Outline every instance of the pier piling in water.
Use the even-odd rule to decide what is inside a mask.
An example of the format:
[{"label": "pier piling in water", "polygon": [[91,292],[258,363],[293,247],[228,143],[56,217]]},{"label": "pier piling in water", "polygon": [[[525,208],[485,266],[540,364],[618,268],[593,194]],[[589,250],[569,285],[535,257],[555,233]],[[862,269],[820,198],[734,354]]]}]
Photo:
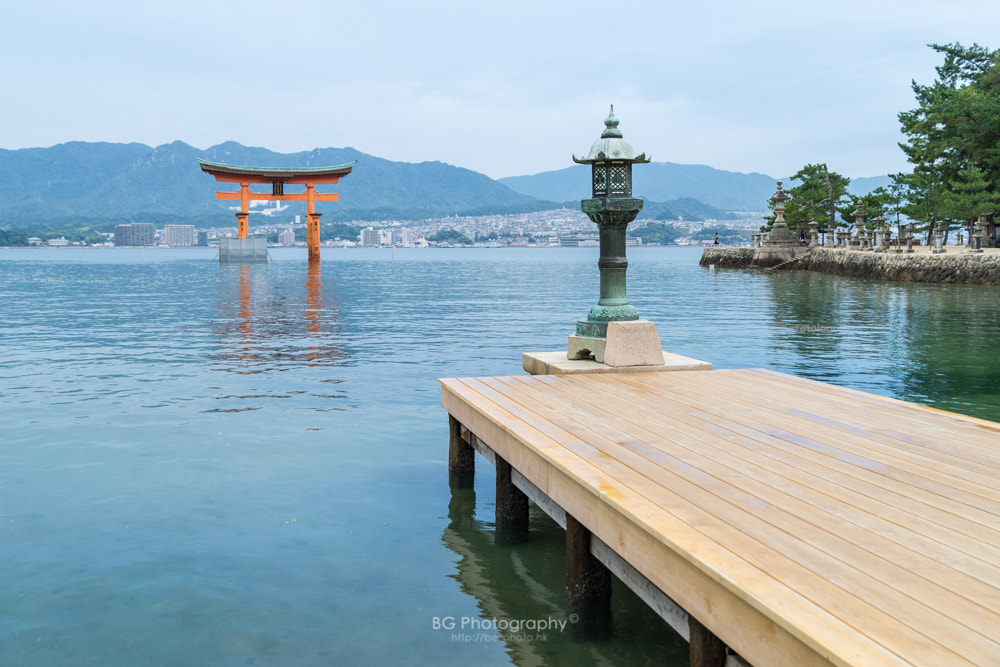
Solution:
[{"label": "pier piling in water", "polygon": [[692,616],[689,616],[689,657],[690,667],[723,667],[726,663],[728,651],[726,646],[719,638]]},{"label": "pier piling in water", "polygon": [[511,545],[522,543],[528,539],[529,524],[528,499],[524,492],[517,488],[513,482],[511,465],[498,455],[496,461],[496,507],[495,514],[497,539],[500,544]]},{"label": "pier piling in water", "polygon": [[475,452],[472,446],[462,438],[461,425],[453,416],[449,415],[449,474],[453,485],[463,489],[474,486],[475,461]]},{"label": "pier piling in water", "polygon": [[591,549],[591,532],[571,515],[566,514],[566,596],[570,612],[578,617],[577,628],[587,637],[604,636],[610,633],[611,625],[611,605],[612,580],[610,570],[593,555]]}]

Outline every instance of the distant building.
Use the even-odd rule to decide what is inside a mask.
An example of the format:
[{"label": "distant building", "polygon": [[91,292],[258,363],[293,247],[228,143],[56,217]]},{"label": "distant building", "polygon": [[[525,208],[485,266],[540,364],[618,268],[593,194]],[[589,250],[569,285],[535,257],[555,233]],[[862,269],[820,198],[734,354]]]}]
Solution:
[{"label": "distant building", "polygon": [[195,229],[193,225],[165,225],[163,230],[164,242],[171,247],[192,247],[195,243]]},{"label": "distant building", "polygon": [[582,235],[559,235],[559,245],[565,247],[578,247],[599,246],[599,234],[584,234]]},{"label": "distant building", "polygon": [[368,226],[368,228],[361,230],[360,239],[362,246],[369,247],[379,247],[379,232]]},{"label": "distant building", "polygon": [[383,229],[378,231],[378,246],[393,246],[393,235],[391,231]]},{"label": "distant building", "polygon": [[151,223],[130,223],[132,224],[117,225],[115,229],[115,235],[114,242],[115,246],[145,246],[154,244],[155,234],[155,226]]},{"label": "distant building", "polygon": [[50,239],[45,243],[49,246],[68,246],[69,242],[63,237],[58,238],[54,238]]},{"label": "distant building", "polygon": [[278,243],[283,246],[293,246],[295,242],[295,236],[294,231],[290,229],[287,229],[279,233],[278,238]]},{"label": "distant building", "polygon": [[408,228],[404,228],[399,231],[399,243],[403,245],[411,245],[415,243],[415,238],[414,234],[412,230]]},{"label": "distant building", "polygon": [[208,231],[197,231],[197,239],[196,246],[208,246]]},{"label": "distant building", "polygon": [[[599,234],[577,234],[575,235],[559,235],[557,242],[553,242],[552,238],[549,239],[549,245],[559,245],[565,247],[599,247]],[[641,237],[626,236],[626,247],[632,247],[641,246],[642,242]]]}]

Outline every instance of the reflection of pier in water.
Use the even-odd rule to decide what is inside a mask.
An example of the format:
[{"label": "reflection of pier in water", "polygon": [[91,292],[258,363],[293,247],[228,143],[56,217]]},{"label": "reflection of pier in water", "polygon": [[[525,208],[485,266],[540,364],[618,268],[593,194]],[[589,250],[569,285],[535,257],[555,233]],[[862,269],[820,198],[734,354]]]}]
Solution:
[{"label": "reflection of pier in water", "polygon": [[344,365],[349,355],[340,338],[339,305],[328,289],[325,297],[320,262],[312,262],[307,265],[305,280],[300,282],[290,276],[275,275],[279,269],[269,265],[221,266],[220,271],[238,271],[238,279],[234,281],[225,277],[220,281],[219,316],[214,328],[219,346],[214,358],[222,369],[247,374],[286,370],[302,366],[325,366]]},{"label": "reflection of pier in water", "polygon": [[[565,599],[565,532],[537,507],[531,507],[532,538],[514,547],[497,544],[493,524],[475,519],[476,497],[474,489],[453,484],[448,513],[449,523],[442,535],[443,543],[459,557],[455,576],[463,591],[476,599],[482,621],[554,619],[560,623],[569,617]],[[569,622],[562,631],[558,625],[546,630],[481,630],[461,627],[461,619],[456,618],[456,628],[447,632],[450,642],[454,635],[477,635],[481,633],[501,635],[512,662],[520,667],[555,664],[686,664],[688,650],[686,642],[674,633],[629,590],[616,581],[613,597],[615,620],[612,640],[581,638]]]}]

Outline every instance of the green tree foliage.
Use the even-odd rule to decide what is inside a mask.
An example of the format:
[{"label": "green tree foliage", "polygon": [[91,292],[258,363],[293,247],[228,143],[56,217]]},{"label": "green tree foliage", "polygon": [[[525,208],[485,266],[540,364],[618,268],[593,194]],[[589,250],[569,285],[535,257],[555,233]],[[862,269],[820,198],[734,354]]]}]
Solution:
[{"label": "green tree foliage", "polygon": [[902,131],[906,139],[900,146],[913,166],[913,174],[898,179],[906,193],[901,210],[913,219],[923,222],[929,233],[941,224],[948,230],[954,223],[967,224],[981,213],[1000,209],[1000,69],[1000,51],[992,51],[976,44],[969,47],[956,44],[930,46],[944,57],[944,63],[936,68],[937,78],[930,86],[911,83],[918,107],[898,114]]},{"label": "green tree foliage", "polygon": [[920,168],[908,174],[902,173],[893,175],[894,184],[898,186],[901,198],[900,211],[905,215],[920,224],[914,225],[917,231],[933,231],[937,221],[942,219],[944,206],[942,196],[945,190],[945,184],[940,174],[932,170]]},{"label": "green tree foliage", "polygon": [[639,236],[642,238],[644,244],[653,243],[658,243],[661,245],[666,245],[674,243],[678,237],[685,236],[685,231],[673,225],[656,222],[652,222],[644,226],[631,230],[630,235]]},{"label": "green tree foliage", "polygon": [[977,218],[980,213],[991,213],[1000,207],[1000,193],[992,188],[986,173],[978,166],[971,164],[959,171],[951,184],[952,188],[943,194],[943,207],[949,218],[970,220]]},{"label": "green tree foliage", "polygon": [[339,223],[333,223],[331,224],[320,224],[320,231],[321,241],[339,239],[357,241],[361,231],[360,227]]},{"label": "green tree foliage", "polygon": [[865,212],[866,228],[873,229],[879,226],[873,221],[877,216],[888,217],[894,207],[894,194],[884,187],[880,187],[865,195],[857,196],[838,209],[842,222],[847,225],[853,225],[855,220],[855,211],[860,210]]},{"label": "green tree foliage", "polygon": [[106,238],[99,232],[114,232],[115,222],[99,222],[92,220],[56,219],[54,220],[35,220],[18,223],[18,227],[29,236],[35,236],[44,240],[61,237],[71,242],[98,243],[103,242]]},{"label": "green tree foliage", "polygon": [[0,246],[4,247],[27,246],[29,237],[26,231],[18,229],[0,229]]},{"label": "green tree foliage", "polygon": [[[827,185],[827,171],[824,164],[807,164],[790,178],[798,184],[785,191],[793,198],[786,203],[785,220],[789,228],[806,227],[809,221],[816,220],[820,231],[826,230],[829,226],[830,218],[830,196],[832,195],[834,206],[841,211],[852,203],[846,191],[851,179],[834,172],[829,172],[829,191]],[[766,216],[761,231],[770,231],[775,219],[774,215]],[[774,202],[768,199],[768,207],[773,210]]]},{"label": "green tree foliage", "polygon": [[439,230],[427,238],[428,241],[432,241],[440,243],[459,243],[471,245],[473,241],[460,232],[452,228]]}]

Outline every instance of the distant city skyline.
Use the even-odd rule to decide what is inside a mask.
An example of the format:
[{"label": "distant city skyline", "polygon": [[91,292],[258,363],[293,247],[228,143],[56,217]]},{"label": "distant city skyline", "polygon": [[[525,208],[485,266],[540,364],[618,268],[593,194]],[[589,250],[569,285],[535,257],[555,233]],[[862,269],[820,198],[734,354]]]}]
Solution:
[{"label": "distant city skyline", "polygon": [[958,42],[999,48],[1000,5],[982,1],[850,0],[833,5],[714,1],[701,3],[617,2],[408,3],[376,0],[351,6],[304,0],[286,9],[260,1],[143,3],[42,1],[4,7],[5,38],[0,44],[0,82],[7,102],[0,111],[0,149],[44,147],[69,141],[138,142],[154,146],[179,140],[202,149],[229,140],[282,152],[349,146],[386,159],[411,162],[441,161],[498,178],[560,169],[571,164],[570,155],[587,153],[612,103],[627,139],[655,160],[782,177],[811,162],[822,162],[852,179],[906,170],[896,114],[915,106],[909,82],[931,83],[942,58],[926,44]]}]

